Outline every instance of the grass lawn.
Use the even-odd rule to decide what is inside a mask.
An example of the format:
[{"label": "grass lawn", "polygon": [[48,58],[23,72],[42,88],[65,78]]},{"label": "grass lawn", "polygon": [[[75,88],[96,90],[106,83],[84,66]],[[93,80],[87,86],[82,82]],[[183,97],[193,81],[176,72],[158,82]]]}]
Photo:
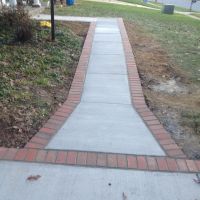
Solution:
[{"label": "grass lawn", "polygon": [[157,8],[161,8],[160,4],[156,4],[152,3],[153,4],[144,3],[143,0],[120,0],[120,1],[134,4],[137,4],[149,7]]},{"label": "grass lawn", "polygon": [[[159,42],[169,55],[171,60],[178,65],[187,72],[191,79],[192,80],[198,83],[200,78],[199,68],[200,58],[200,43],[199,38],[200,28],[200,24],[198,20],[191,19],[188,17],[176,14],[170,15],[161,14],[160,11],[149,10],[141,8],[138,8],[127,6],[116,5],[114,6],[110,4],[84,1],[80,0],[82,1],[77,1],[76,5],[72,7],[58,8],[56,10],[56,14],[61,15],[69,15],[107,17],[121,17],[128,21],[133,22],[137,24],[142,27],[145,31]],[[44,12],[49,13],[49,9]]]},{"label": "grass lawn", "polygon": [[[163,5],[164,4],[149,1],[146,3],[145,3],[141,0],[119,0],[121,1],[130,3],[137,4],[149,7],[160,9],[162,9]],[[189,9],[176,6],[175,5],[175,10],[177,11],[181,11],[185,12],[190,10]]]},{"label": "grass lawn", "polygon": [[57,22],[56,24],[57,30],[55,43],[50,41],[50,28],[42,28],[37,25],[37,29],[32,40],[24,43],[16,43],[4,44],[8,39],[9,32],[6,28],[0,29],[0,56],[0,131],[0,146],[13,147],[23,147],[30,138],[36,133],[43,123],[56,108],[61,103],[65,101],[71,84],[82,49],[83,42],[88,30],[88,24],[76,23],[67,23]]},{"label": "grass lawn", "polygon": [[120,0],[120,1],[129,3],[133,4],[137,4],[142,5],[148,7],[160,9],[162,8],[162,4],[151,2],[144,3],[144,1],[142,0]]}]

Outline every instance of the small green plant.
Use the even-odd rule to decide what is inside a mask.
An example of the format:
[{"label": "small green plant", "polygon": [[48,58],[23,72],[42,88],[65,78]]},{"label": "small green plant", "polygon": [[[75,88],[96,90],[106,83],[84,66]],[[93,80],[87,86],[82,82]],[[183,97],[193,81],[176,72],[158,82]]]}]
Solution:
[{"label": "small green plant", "polygon": [[38,78],[36,81],[37,84],[41,86],[45,87],[49,86],[49,80],[47,78],[41,77],[42,78]]},{"label": "small green plant", "polygon": [[191,111],[187,112],[182,112],[183,122],[182,122],[183,124],[188,126],[193,129],[196,134],[200,134],[200,113],[198,113],[194,111]]}]

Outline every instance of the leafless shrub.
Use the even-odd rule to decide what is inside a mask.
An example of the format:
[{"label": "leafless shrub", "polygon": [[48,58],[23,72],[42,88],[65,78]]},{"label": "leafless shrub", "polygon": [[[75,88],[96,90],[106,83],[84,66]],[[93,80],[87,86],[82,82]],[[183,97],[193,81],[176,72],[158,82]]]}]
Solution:
[{"label": "leafless shrub", "polygon": [[16,8],[6,7],[4,7],[0,12],[0,29],[4,29],[13,33],[12,35],[16,41],[23,42],[30,40],[32,38],[34,29],[34,25],[28,14],[28,12],[21,6],[20,6]]}]

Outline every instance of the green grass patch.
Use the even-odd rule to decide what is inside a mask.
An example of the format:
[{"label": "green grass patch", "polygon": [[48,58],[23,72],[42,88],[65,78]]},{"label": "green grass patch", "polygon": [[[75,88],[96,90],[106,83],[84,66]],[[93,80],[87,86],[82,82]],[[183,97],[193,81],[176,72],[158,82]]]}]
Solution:
[{"label": "green grass patch", "polygon": [[[145,3],[141,0],[121,0],[119,1],[135,4],[142,5],[148,7],[159,9],[161,10],[163,6],[163,5],[162,3],[147,1],[149,2]],[[187,9],[188,8],[184,8],[176,6],[175,5],[175,9],[176,11],[189,12],[189,8]]]},{"label": "green grass patch", "polygon": [[151,2],[144,3],[144,1],[140,0],[120,0],[120,1],[129,3],[134,4],[142,5],[147,7],[156,8],[158,9],[162,7],[162,4]]},{"label": "green grass patch", "polygon": [[[69,31],[69,29],[61,24],[62,23],[57,23],[57,28],[56,39],[55,43],[50,41],[50,29],[40,28],[36,31],[34,39],[31,41],[23,44],[23,43],[4,44],[0,46],[1,55],[0,56],[1,79],[0,90],[0,99],[5,101],[12,98],[12,94],[19,89],[19,85],[29,87],[37,86],[44,87],[51,87],[54,85],[58,85],[58,83],[62,83],[64,79],[63,76],[72,70],[69,67],[73,62],[80,54],[81,49],[82,45],[82,40],[77,36],[73,35],[73,33]],[[4,31],[0,31],[0,38],[2,39],[4,36]],[[29,81],[24,81],[24,79]]]},{"label": "green grass patch", "polygon": [[[13,147],[23,147],[26,143],[37,131],[41,125],[56,108],[61,103],[65,101],[71,84],[82,49],[83,42],[88,28],[88,24],[56,22],[56,38],[55,42],[51,42],[50,37],[51,33],[49,28],[41,28],[37,22],[32,40],[22,43],[10,40],[13,37],[10,34],[9,29],[0,29],[0,41],[4,41],[0,45],[0,107],[1,111],[0,116],[0,146]],[[79,31],[72,31],[81,28],[85,29],[79,36]]]}]

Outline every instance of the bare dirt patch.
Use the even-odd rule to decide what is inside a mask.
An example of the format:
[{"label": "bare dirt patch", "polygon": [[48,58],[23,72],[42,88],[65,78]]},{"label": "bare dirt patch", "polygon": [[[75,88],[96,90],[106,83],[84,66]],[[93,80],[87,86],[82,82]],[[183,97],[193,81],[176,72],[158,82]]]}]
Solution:
[{"label": "bare dirt patch", "polygon": [[76,69],[86,35],[89,27],[89,23],[69,22],[57,22],[57,26],[56,41],[53,43],[49,41],[50,30],[43,29],[38,32],[38,37],[37,41],[29,42],[24,44],[0,45],[2,57],[0,53],[0,111],[0,146],[20,148],[25,146],[28,141],[32,138],[57,108],[66,100]]},{"label": "bare dirt patch", "polygon": [[130,22],[126,22],[125,24],[135,57],[141,80],[143,89],[147,104],[167,130],[168,130],[177,143],[190,158],[196,159],[200,159],[200,94],[200,90],[197,84],[191,81],[190,78],[189,73],[182,70],[180,66],[178,66],[172,62],[168,54],[154,38],[146,33],[142,27]]}]

